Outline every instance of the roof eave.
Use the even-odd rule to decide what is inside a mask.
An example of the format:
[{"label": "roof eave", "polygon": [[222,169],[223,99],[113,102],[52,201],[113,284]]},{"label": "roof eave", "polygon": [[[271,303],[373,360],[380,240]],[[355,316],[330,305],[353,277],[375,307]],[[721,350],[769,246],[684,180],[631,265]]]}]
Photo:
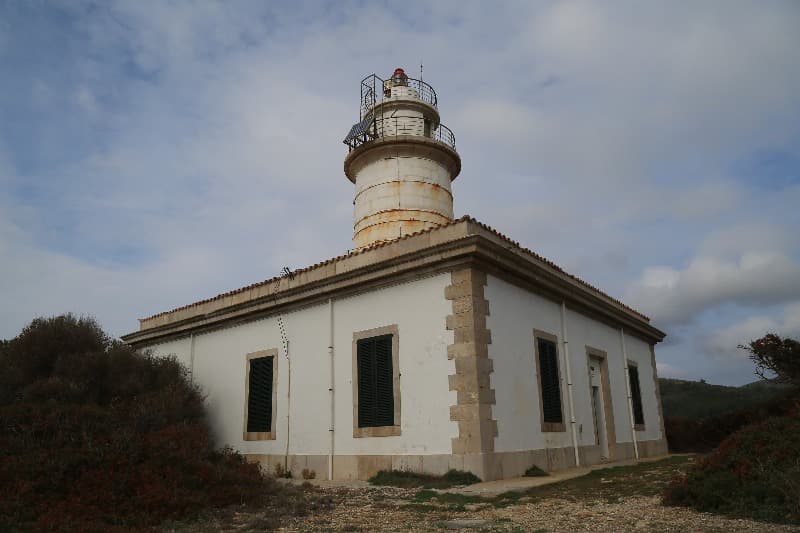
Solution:
[{"label": "roof eave", "polygon": [[125,335],[121,339],[132,344],[150,344],[167,338],[178,337],[271,315],[284,310],[307,306],[326,300],[403,282],[430,273],[447,271],[468,264],[474,264],[501,278],[565,304],[654,343],[662,341],[666,334],[652,326],[646,317],[582,283],[546,261],[514,245],[476,221],[468,218],[448,227],[450,240],[409,237],[366,252],[360,261],[344,264],[337,270],[335,262],[328,265],[327,276],[308,271],[308,278],[284,281],[276,279],[274,289],[259,297],[247,298],[247,291],[236,293],[240,297],[229,305],[218,304],[212,298],[208,307],[184,308],[175,319]]}]

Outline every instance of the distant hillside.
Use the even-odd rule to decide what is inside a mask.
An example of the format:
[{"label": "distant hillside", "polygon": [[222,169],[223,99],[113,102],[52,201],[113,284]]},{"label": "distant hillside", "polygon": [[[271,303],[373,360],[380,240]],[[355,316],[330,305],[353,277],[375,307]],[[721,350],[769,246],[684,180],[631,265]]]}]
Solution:
[{"label": "distant hillside", "polygon": [[760,381],[755,382],[739,387],[716,385],[695,381],[689,381],[666,378],[659,378],[663,412],[665,417],[683,417],[693,419],[700,419],[760,404],[787,390],[787,386]]}]

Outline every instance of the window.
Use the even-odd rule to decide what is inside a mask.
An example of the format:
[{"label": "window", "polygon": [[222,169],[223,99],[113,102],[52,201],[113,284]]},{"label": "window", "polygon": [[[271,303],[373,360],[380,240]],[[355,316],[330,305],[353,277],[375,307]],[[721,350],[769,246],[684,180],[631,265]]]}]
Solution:
[{"label": "window", "polygon": [[637,429],[644,429],[644,419],[640,385],[638,371],[638,367],[629,362],[628,369],[631,397],[634,419],[634,423]]},{"label": "window", "polygon": [[396,326],[388,326],[354,334],[354,437],[370,437],[399,435],[399,415],[400,411],[398,359],[398,338]]},{"label": "window", "polygon": [[358,413],[358,427],[376,427],[392,425],[394,421],[393,390],[393,379],[391,346],[392,336],[388,335],[358,340],[358,392],[359,396]]},{"label": "window", "polygon": [[536,331],[535,335],[536,357],[537,368],[539,376],[542,431],[547,432],[566,431],[563,417],[560,387],[560,379],[558,359],[557,340],[555,336],[542,332]]},{"label": "window", "polygon": [[274,412],[276,396],[277,362],[277,350],[270,350],[248,354],[247,363],[246,394],[244,440],[269,440],[275,438],[275,416]]}]

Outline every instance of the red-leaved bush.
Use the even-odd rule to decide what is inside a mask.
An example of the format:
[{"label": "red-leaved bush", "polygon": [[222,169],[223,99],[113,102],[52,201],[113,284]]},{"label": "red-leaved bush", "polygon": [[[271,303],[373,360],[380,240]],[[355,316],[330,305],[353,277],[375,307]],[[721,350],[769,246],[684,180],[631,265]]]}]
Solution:
[{"label": "red-leaved bush", "polygon": [[0,530],[125,531],[152,527],[167,519],[184,519],[210,507],[258,501],[277,490],[272,480],[264,477],[258,468],[230,450],[214,450],[205,418],[202,392],[188,378],[185,368],[173,358],[154,358],[108,338],[93,320],[67,315],[33,321],[17,338],[0,344]]},{"label": "red-leaved bush", "polygon": [[788,402],[791,407],[785,416],[775,416],[741,428],[720,443],[716,449],[697,463],[692,469],[670,482],[664,492],[664,504],[690,506],[702,511],[710,511],[779,522],[800,523],[800,399]]},{"label": "red-leaved bush", "polygon": [[790,389],[758,405],[733,411],[702,419],[692,419],[683,417],[665,416],[664,421],[669,450],[675,453],[706,453],[711,451],[733,433],[743,427],[772,417],[786,415],[791,409],[798,392],[794,389]]}]

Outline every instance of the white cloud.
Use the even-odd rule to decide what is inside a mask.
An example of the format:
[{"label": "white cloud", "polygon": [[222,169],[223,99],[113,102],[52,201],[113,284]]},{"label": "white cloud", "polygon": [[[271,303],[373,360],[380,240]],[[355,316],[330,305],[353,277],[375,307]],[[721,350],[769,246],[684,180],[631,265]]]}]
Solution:
[{"label": "white cloud", "polygon": [[[388,6],[345,1],[326,13],[314,2],[285,7],[260,3],[182,5],[120,2],[89,11],[75,2],[61,7],[78,15],[61,29],[69,46],[35,48],[32,42],[5,49],[44,54],[66,68],[59,75],[36,67],[22,52],[14,77],[29,83],[37,103],[24,125],[42,124],[26,137],[35,168],[17,176],[16,158],[0,157],[2,217],[0,289],[21,302],[0,307],[8,336],[35,312],[87,309],[106,319],[117,334],[134,328],[135,317],[200,298],[334,255],[350,246],[352,185],[342,176],[343,135],[358,116],[358,81],[368,72],[386,73],[399,64],[414,73],[419,60],[439,95],[442,121],[454,130],[465,165],[455,185],[456,213],[469,212],[614,294],[638,277],[631,303],[671,325],[731,303],[757,304],[786,301],[796,283],[799,243],[794,231],[800,187],[767,194],[735,179],[737,162],[764,146],[796,153],[800,113],[800,71],[795,68],[800,12],[742,4],[698,5],[677,9],[671,4],[601,4],[590,2],[491,4],[461,2]],[[0,128],[0,152],[21,134]]]},{"label": "white cloud", "polygon": [[757,222],[731,225],[712,231],[698,246],[697,253],[682,266],[656,265],[644,268],[638,279],[628,286],[626,301],[643,310],[664,327],[691,323],[703,313],[727,305],[766,307],[800,299],[800,261],[795,254],[798,247],[798,237],[795,232],[781,225]]},{"label": "white cloud", "polygon": [[86,113],[90,118],[95,116],[99,110],[96,100],[90,89],[83,85],[77,88],[74,94],[74,98],[76,102]]},{"label": "white cloud", "polygon": [[731,181],[710,181],[705,183],[700,183],[693,187],[676,191],[674,200],[660,203],[661,211],[671,212],[676,218],[692,219],[707,218],[722,214],[729,213],[740,207],[746,196],[746,192],[741,185]]},{"label": "white cloud", "polygon": [[677,270],[670,267],[663,266],[661,267],[649,267],[643,272],[640,284],[644,290],[653,291],[666,291],[673,290],[678,284],[682,274]]},{"label": "white cloud", "polygon": [[139,268],[92,264],[62,253],[45,250],[32,241],[27,233],[0,214],[0,290],[7,305],[0,306],[0,338],[13,337],[32,318],[70,312],[96,316],[102,325],[112,333],[118,335],[134,329],[136,317],[150,314],[160,307],[164,309],[184,304],[197,299],[196,286],[219,284],[220,273],[229,266],[224,259],[209,253],[209,250],[176,249],[155,264]]},{"label": "white cloud", "polygon": [[704,341],[704,348],[711,356],[721,361],[733,359],[747,359],[748,353],[744,350],[738,349],[738,345],[747,345],[750,341],[761,337],[768,333],[773,333],[794,338],[800,338],[800,302],[786,306],[778,317],[764,315],[753,316],[715,331],[707,336]]},{"label": "white cloud", "polygon": [[651,314],[656,322],[663,325],[684,324],[690,322],[703,312],[725,304],[737,304],[745,306],[765,306],[800,299],[800,263],[779,252],[745,252],[733,261],[706,256],[695,256],[683,270],[665,266],[647,268],[630,292],[629,300]]},{"label": "white cloud", "polygon": [[656,363],[658,375],[661,378],[683,378],[687,377],[687,372],[683,369],[660,361]]},{"label": "white cloud", "polygon": [[722,225],[710,232],[700,245],[700,249],[707,255],[715,257],[731,259],[738,257],[745,252],[761,252],[768,254],[783,251],[790,253],[800,248],[800,236],[790,224],[784,225],[769,223],[765,221],[774,208],[780,213],[788,212],[787,207],[800,201],[800,195],[794,190],[786,190],[777,195],[768,195],[760,196],[763,200],[762,213],[762,220],[746,223],[739,223],[731,225]]}]

